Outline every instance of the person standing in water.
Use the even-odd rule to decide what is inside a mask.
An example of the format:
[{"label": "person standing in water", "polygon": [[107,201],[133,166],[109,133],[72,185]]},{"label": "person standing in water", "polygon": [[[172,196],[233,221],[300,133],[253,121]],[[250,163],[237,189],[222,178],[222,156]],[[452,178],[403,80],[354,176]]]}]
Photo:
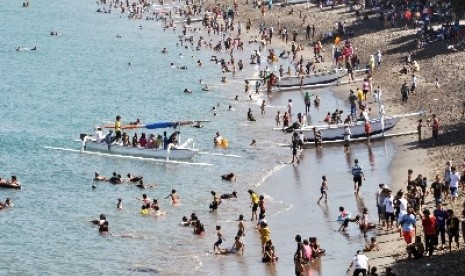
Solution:
[{"label": "person standing in water", "polygon": [[365,175],[364,177],[363,169],[359,164],[359,163],[358,159],[355,159],[355,164],[352,168],[352,172],[354,185],[354,191],[356,195],[358,195],[360,187],[362,186],[362,176],[364,181],[365,179]]},{"label": "person standing in water", "polygon": [[325,197],[325,202],[327,202],[327,192],[326,192],[328,189],[327,183],[327,179],[325,175],[323,175],[322,177],[322,181],[323,180],[320,188],[321,196],[317,202],[319,204],[321,200]]},{"label": "person standing in water", "polygon": [[167,196],[166,195],[165,199],[171,198],[171,201],[172,205],[177,204],[179,203],[180,199],[178,195],[177,194],[175,189],[172,189],[171,193]]},{"label": "person standing in water", "polygon": [[116,138],[116,142],[119,142],[122,136],[122,127],[121,116],[117,114],[114,126],[115,130]]},{"label": "person standing in water", "polygon": [[253,219],[257,220],[257,214],[259,199],[258,195],[252,190],[249,189],[248,192],[250,194],[251,202],[252,214],[251,221],[255,220]]}]

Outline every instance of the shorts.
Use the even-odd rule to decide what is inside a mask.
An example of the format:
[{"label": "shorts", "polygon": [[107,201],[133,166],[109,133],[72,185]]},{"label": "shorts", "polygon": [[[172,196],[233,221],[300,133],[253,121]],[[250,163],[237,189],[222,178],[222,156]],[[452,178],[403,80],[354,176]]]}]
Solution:
[{"label": "shorts", "polygon": [[252,212],[256,212],[258,209],[258,204],[253,204],[252,207]]},{"label": "shorts", "polygon": [[450,193],[452,197],[457,198],[458,196],[458,191],[457,187],[450,187]]},{"label": "shorts", "polygon": [[121,139],[122,135],[121,131],[115,131],[116,137],[117,140]]},{"label": "shorts", "polygon": [[359,185],[357,186],[362,186],[362,177],[360,176],[354,176],[353,179],[354,183],[356,183]]},{"label": "shorts", "polygon": [[394,222],[395,218],[394,213],[386,212],[385,213],[385,219],[388,221]]},{"label": "shorts", "polygon": [[412,240],[414,236],[415,232],[413,229],[410,231],[402,231],[402,235],[406,243],[408,244],[412,243]]},{"label": "shorts", "polygon": [[360,275],[360,272],[362,275],[366,275],[367,273],[367,269],[362,269],[358,268],[354,270],[353,275],[356,276]]},{"label": "shorts", "polygon": [[452,243],[453,239],[458,245],[459,241],[459,233],[457,232],[450,232],[449,234],[448,232],[449,243]]},{"label": "shorts", "polygon": [[378,214],[380,215],[385,213],[385,206],[377,205]]}]

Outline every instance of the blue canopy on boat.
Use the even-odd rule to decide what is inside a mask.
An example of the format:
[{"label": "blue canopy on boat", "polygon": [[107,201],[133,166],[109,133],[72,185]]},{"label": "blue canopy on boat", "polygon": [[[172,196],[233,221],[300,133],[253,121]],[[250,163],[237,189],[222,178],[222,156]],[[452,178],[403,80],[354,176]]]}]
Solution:
[{"label": "blue canopy on boat", "polygon": [[153,129],[164,128],[168,128],[175,127],[178,123],[179,122],[164,121],[160,121],[162,122],[158,122],[147,124],[145,126],[146,129]]}]

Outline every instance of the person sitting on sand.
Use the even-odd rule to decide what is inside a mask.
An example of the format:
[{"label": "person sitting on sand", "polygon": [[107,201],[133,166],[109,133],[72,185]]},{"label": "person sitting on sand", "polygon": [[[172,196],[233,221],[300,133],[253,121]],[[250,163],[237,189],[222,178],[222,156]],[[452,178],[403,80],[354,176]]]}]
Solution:
[{"label": "person sitting on sand", "polygon": [[[345,229],[349,224],[349,222],[352,222],[351,217],[351,213],[345,211],[344,207],[340,206],[339,209],[340,213],[337,219],[337,221],[341,223],[341,225],[338,231],[345,231]],[[352,221],[355,222],[355,219]]]},{"label": "person sitting on sand", "polygon": [[227,174],[225,174],[220,177],[224,180],[230,181],[234,181],[238,179],[237,178],[233,172]]},{"label": "person sitting on sand", "polygon": [[232,198],[237,199],[237,193],[238,192],[234,191],[231,193],[222,194],[220,197],[222,199],[230,199]]},{"label": "person sitting on sand", "polygon": [[424,246],[422,242],[421,236],[416,236],[415,238],[415,242],[407,245],[408,258],[412,258],[412,255],[415,259],[419,259],[423,257],[424,251]]},{"label": "person sitting on sand", "polygon": [[126,179],[130,182],[138,182],[143,179],[143,176],[132,176],[129,172],[127,175],[128,179]]},{"label": "person sitting on sand", "polygon": [[376,237],[372,237],[370,241],[370,243],[366,244],[364,249],[363,250],[364,252],[373,251],[379,251],[380,249],[379,245],[376,240]]}]

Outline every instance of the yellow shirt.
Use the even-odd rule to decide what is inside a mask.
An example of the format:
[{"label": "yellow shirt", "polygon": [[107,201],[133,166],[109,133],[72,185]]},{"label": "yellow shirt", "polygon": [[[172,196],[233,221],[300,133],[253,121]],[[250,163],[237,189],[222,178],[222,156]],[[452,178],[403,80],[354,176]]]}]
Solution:
[{"label": "yellow shirt", "polygon": [[115,121],[115,131],[121,131],[121,121]]},{"label": "yellow shirt", "polygon": [[357,96],[358,100],[364,100],[364,98],[363,91],[359,89],[358,91],[357,89]]},{"label": "yellow shirt", "polygon": [[258,195],[256,193],[252,193],[251,195],[251,199],[253,204],[258,204],[259,200]]}]

